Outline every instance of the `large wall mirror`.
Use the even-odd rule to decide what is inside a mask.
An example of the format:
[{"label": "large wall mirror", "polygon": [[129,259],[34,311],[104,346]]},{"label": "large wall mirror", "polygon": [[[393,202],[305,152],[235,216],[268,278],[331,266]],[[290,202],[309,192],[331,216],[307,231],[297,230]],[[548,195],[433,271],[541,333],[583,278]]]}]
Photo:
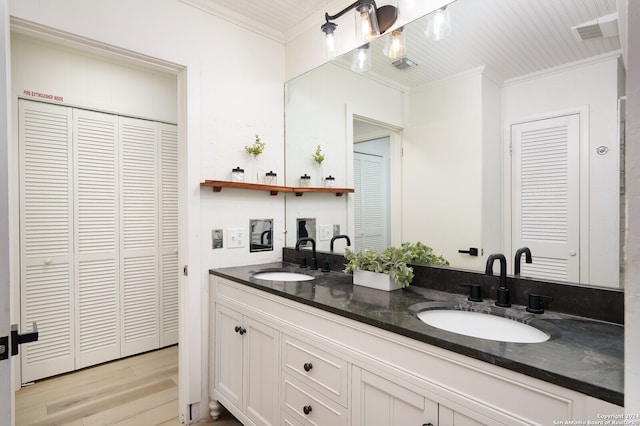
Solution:
[{"label": "large wall mirror", "polygon": [[[286,230],[294,230],[296,218],[315,218],[318,227],[349,235],[355,248],[397,245],[405,241],[422,241],[447,259],[453,267],[482,271],[486,256],[497,251],[506,254],[511,272],[515,250],[526,245],[533,253],[533,263],[524,265],[522,275],[542,279],[616,288],[621,287],[624,196],[623,142],[620,136],[624,118],[625,71],[615,27],[616,0],[522,0],[517,2],[458,0],[446,6],[452,28],[438,41],[425,35],[432,13],[401,27],[406,52],[399,58],[388,57],[391,31],[368,46],[372,69],[363,72],[353,70],[354,51],[286,83],[285,109],[286,141],[286,185],[297,186],[300,176],[308,174],[312,186],[326,186],[324,179],[332,175],[336,187],[354,187],[357,192],[339,197],[308,193],[301,197],[286,195]],[[318,231],[318,250],[329,250],[329,234]],[[319,145],[326,159],[319,166],[312,156]],[[295,232],[287,232],[286,246],[295,246]],[[478,257],[464,252],[477,247]],[[334,249],[344,251],[344,239]]]}]

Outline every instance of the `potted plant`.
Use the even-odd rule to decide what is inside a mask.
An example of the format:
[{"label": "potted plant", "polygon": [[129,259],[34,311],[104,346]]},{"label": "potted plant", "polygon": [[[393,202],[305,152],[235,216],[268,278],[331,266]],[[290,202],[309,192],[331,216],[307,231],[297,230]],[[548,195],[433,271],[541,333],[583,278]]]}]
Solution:
[{"label": "potted plant", "polygon": [[406,242],[399,247],[390,247],[380,252],[368,249],[358,253],[345,248],[345,257],[348,262],[345,266],[344,273],[354,273],[354,284],[389,291],[407,287],[414,277],[413,268],[408,264],[424,264],[449,265],[448,261],[441,256],[435,254],[432,248],[420,242],[414,244]]}]

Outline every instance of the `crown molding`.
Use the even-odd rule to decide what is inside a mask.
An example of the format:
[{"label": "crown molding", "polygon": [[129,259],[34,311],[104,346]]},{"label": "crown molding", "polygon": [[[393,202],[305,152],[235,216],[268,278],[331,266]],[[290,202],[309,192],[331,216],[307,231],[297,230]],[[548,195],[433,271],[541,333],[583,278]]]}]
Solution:
[{"label": "crown molding", "polygon": [[285,36],[284,34],[265,25],[258,21],[253,20],[219,5],[207,0],[177,0],[183,3],[229,22],[280,43],[285,44]]}]

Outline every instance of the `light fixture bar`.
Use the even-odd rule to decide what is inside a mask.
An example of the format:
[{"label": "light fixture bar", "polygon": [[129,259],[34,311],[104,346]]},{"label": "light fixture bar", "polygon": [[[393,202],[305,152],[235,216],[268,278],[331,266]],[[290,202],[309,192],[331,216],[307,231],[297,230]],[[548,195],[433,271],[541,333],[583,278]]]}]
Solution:
[{"label": "light fixture bar", "polygon": [[331,45],[335,44],[334,33],[337,26],[333,21],[341,17],[351,10],[355,10],[357,15],[357,25],[356,30],[360,41],[368,41],[383,33],[391,27],[397,19],[398,11],[396,7],[391,5],[387,5],[377,8],[375,0],[357,0],[333,16],[325,13],[325,22],[320,28],[325,34],[328,49],[331,50]]}]

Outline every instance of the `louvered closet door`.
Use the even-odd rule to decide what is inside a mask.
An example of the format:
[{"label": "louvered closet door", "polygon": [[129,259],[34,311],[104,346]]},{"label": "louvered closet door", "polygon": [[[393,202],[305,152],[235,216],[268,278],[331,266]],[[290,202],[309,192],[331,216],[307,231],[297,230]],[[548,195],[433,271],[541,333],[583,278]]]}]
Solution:
[{"label": "louvered closet door", "polygon": [[120,358],[120,321],[118,237],[119,233],[118,212],[118,175],[117,116],[76,109],[73,113],[74,117],[75,169],[75,216],[76,254],[75,271],[77,319],[76,326],[77,346],[76,369]]},{"label": "louvered closet door", "polygon": [[382,157],[375,155],[356,153],[354,155],[354,181],[355,191],[354,195],[355,237],[355,249],[359,251],[368,248],[380,251],[385,249],[389,245],[386,236],[385,192],[384,188]]},{"label": "louvered closet door", "polygon": [[177,131],[175,125],[159,124],[161,173],[160,180],[160,193],[161,201],[160,216],[161,231],[160,238],[161,256],[160,281],[161,285],[160,296],[160,347],[178,343],[178,231],[178,154]]},{"label": "louvered closet door", "polygon": [[159,231],[158,220],[157,164],[156,123],[128,118],[120,118],[121,168],[121,243],[122,327],[123,357],[159,347],[159,296],[158,271],[159,267],[158,248]]},{"label": "louvered closet door", "polygon": [[522,274],[530,277],[566,281],[579,282],[580,252],[579,230],[580,226],[579,201],[579,146],[580,142],[579,127],[579,115],[577,114],[512,125],[512,141],[513,183],[512,234],[514,250],[525,245],[532,250],[533,264],[522,263]]},{"label": "louvered closet door", "polygon": [[72,150],[72,113],[70,108],[20,100],[19,107],[20,204],[21,286],[21,330],[29,330],[33,321],[37,322],[39,331],[39,341],[21,346],[22,381],[26,382],[72,370],[74,366],[74,345],[73,326],[74,310],[72,280],[73,269],[72,232],[72,186],[71,182]]}]

